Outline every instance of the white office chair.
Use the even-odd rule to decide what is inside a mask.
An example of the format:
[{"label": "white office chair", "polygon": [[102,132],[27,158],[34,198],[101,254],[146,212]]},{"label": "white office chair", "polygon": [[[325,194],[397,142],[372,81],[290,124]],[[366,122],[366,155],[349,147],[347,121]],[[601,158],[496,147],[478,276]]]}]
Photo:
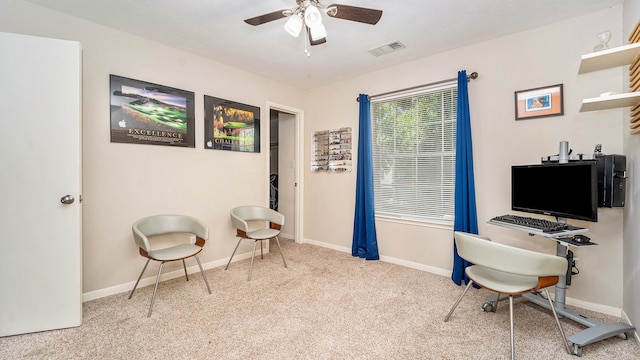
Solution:
[{"label": "white office chair", "polygon": [[[279,242],[278,236],[285,219],[283,215],[272,209],[260,206],[240,206],[231,210],[230,214],[232,225],[238,231],[236,236],[240,238],[225,268],[227,270],[240,243],[244,239],[254,240],[251,262],[248,277],[249,282],[251,279],[257,241],[260,242],[261,258],[263,258],[263,250],[262,241],[266,240],[275,239],[276,243],[286,269],[288,267]],[[255,222],[269,222],[269,227],[250,228],[248,221]]]},{"label": "white office chair", "polygon": [[475,283],[484,288],[498,293],[494,307],[495,311],[500,294],[508,295],[509,299],[510,312],[511,358],[515,359],[513,313],[513,296],[539,290],[543,290],[550,306],[567,352],[571,353],[564,331],[558,318],[547,288],[558,283],[559,277],[566,274],[568,264],[565,258],[514,247],[490,241],[490,239],[476,235],[462,232],[455,232],[454,236],[459,256],[475,265],[466,268],[465,272],[470,280],[463,292],[457,299],[444,320],[448,321],[453,312],[471,285]]},{"label": "white office chair", "polygon": [[[131,298],[150,260],[160,261],[160,266],[158,272],[148,313],[149,318],[151,315],[156,293],[162,269],[165,262],[181,260],[184,268],[186,280],[189,280],[186,268],[185,259],[191,257],[195,257],[208,290],[211,295],[211,290],[197,254],[201,252],[209,234],[209,230],[206,226],[196,219],[191,217],[180,215],[154,215],[138,220],[133,224],[132,229],[135,241],[139,248],[140,255],[148,259],[140,274],[129,296]],[[170,234],[173,233],[186,233],[195,235],[195,242],[183,243],[173,246],[156,249],[151,247],[150,242],[150,237],[157,235]]]}]

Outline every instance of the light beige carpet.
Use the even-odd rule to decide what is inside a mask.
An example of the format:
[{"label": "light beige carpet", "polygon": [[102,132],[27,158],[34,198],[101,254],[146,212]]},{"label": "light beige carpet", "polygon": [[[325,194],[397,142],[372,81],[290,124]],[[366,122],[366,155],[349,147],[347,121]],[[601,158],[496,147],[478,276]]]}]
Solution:
[{"label": "light beige carpet", "polygon": [[[485,290],[470,290],[447,324],[442,321],[462,289],[451,282],[449,278],[379,261],[368,261],[343,253],[311,245],[282,241],[289,268],[285,269],[276,248],[262,260],[256,257],[252,282],[247,282],[249,259],[233,263],[227,271],[220,268],[205,271],[214,294],[208,295],[200,274],[191,274],[189,283],[179,278],[160,283],[152,316],[146,317],[152,286],[139,289],[130,301],[127,292],[84,303],[84,325],[75,328],[0,338],[0,359],[413,359],[506,359],[510,357],[508,303],[501,303],[496,313],[483,313],[480,307],[489,293]],[[519,298],[515,304],[516,357],[520,359],[578,359],[566,353],[550,312]],[[583,347],[583,359],[640,359],[640,348],[634,339],[625,340],[615,337]],[[568,337],[584,327],[564,318],[562,322]],[[604,321],[620,321],[613,317],[581,311]],[[149,265],[147,276],[153,275],[158,265]]]}]

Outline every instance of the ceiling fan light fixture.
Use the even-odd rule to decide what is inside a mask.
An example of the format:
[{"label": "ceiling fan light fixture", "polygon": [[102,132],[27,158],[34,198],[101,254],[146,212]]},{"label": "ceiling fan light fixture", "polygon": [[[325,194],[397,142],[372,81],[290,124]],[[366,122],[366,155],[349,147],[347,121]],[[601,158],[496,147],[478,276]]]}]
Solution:
[{"label": "ceiling fan light fixture", "polygon": [[320,26],[310,27],[309,27],[312,40],[317,41],[321,39],[326,38],[327,34],[326,29],[323,24],[318,25]]},{"label": "ceiling fan light fixture", "polygon": [[295,0],[297,6],[293,8],[274,11],[261,15],[243,20],[249,25],[256,26],[284,18],[288,18],[284,25],[285,31],[294,37],[298,38],[301,32],[304,28],[305,52],[309,57],[309,46],[315,46],[327,43],[327,31],[323,23],[323,13],[330,17],[367,24],[373,25],[377,24],[382,15],[382,10],[342,4],[333,4],[327,7],[319,2],[322,0]]},{"label": "ceiling fan light fixture", "polygon": [[302,19],[299,15],[295,14],[297,15],[291,15],[285,24],[284,28],[288,33],[294,37],[298,37],[301,31],[303,23]]},{"label": "ceiling fan light fixture", "polygon": [[304,10],[304,19],[305,23],[309,28],[313,28],[322,25],[322,19],[321,14],[318,8],[314,5],[308,5]]}]

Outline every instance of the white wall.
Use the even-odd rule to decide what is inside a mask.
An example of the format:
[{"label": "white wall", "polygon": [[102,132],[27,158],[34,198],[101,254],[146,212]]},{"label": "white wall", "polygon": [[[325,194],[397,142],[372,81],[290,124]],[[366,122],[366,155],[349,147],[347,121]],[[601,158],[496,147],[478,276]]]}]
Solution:
[{"label": "white wall", "polygon": [[[486,224],[491,217],[511,211],[508,188],[510,165],[539,162],[540,156],[558,153],[558,141],[568,140],[575,153],[589,153],[598,142],[606,153],[623,153],[622,133],[626,133],[622,110],[579,113],[580,100],[607,91],[622,92],[624,69],[612,69],[577,76],[580,56],[591,51],[596,42],[595,34],[606,28],[613,32],[611,47],[627,42],[621,36],[622,6],[529,31],[455,50],[347,80],[303,94],[299,90],[183,52],[17,0],[0,2],[0,31],[81,41],[84,49],[84,131],[84,293],[89,293],[134,281],[143,263],[130,237],[130,225],[136,218],[159,212],[183,212],[202,219],[212,228],[211,239],[202,256],[204,262],[213,263],[229,256],[236,241],[228,219],[228,209],[240,203],[266,204],[267,190],[268,138],[262,137],[262,154],[252,154],[203,150],[203,98],[205,94],[262,107],[263,134],[268,134],[267,100],[305,110],[305,239],[347,251],[351,246],[356,171],[343,174],[310,173],[309,165],[312,132],[348,126],[354,129],[354,150],[357,146],[358,93],[375,94],[454,77],[460,69],[479,72],[480,78],[469,83],[480,231],[500,241],[554,253],[555,246],[550,241],[500,229]],[[196,92],[196,149],[109,143],[108,77],[112,73]],[[590,236],[601,245],[594,249],[576,250],[581,273],[567,293],[570,299],[616,308],[622,308],[622,209],[603,209],[598,223],[574,222],[590,228]],[[452,228],[378,221],[378,236],[381,258],[445,274],[451,273]],[[513,91],[560,83],[565,87],[565,116],[514,122]],[[627,263],[637,263],[638,245],[625,250]],[[638,152],[637,138],[627,139],[627,151]],[[638,290],[625,297],[625,303],[638,303]],[[625,305],[637,323],[639,309]],[[639,232],[638,227],[627,228],[627,239]],[[624,212],[636,219],[632,207],[628,205]],[[637,277],[626,277],[632,286],[638,284]],[[635,193],[626,198],[631,203]],[[402,56],[400,52],[386,56]]]},{"label": "white wall", "polygon": [[[375,94],[456,77],[458,70],[477,71],[480,77],[469,84],[470,102],[474,152],[479,231],[499,241],[555,254],[555,242],[539,237],[532,237],[486,224],[491,217],[510,212],[510,165],[540,163],[540,156],[558,154],[560,141],[568,140],[574,153],[591,153],[596,143],[602,144],[605,153],[622,154],[622,110],[585,113],[579,113],[582,98],[596,96],[605,91],[622,92],[622,69],[612,69],[590,74],[577,75],[581,56],[592,51],[597,42],[596,33],[608,28],[614,35],[609,45],[614,46],[622,44],[621,29],[622,6],[618,6],[592,14],[494,40],[465,47],[361,76],[309,91],[305,104],[307,124],[305,138],[308,142],[313,132],[322,129],[351,126],[357,135],[358,123],[358,104],[355,100],[359,93]],[[589,227],[592,239],[600,245],[596,248],[574,250],[581,272],[567,293],[569,302],[576,300],[602,305],[608,310],[620,309],[622,305],[622,227],[623,209],[601,209],[598,223],[569,221],[577,225]],[[356,173],[344,174],[312,173],[305,168],[306,200],[305,219],[305,238],[345,250],[350,249],[353,224],[354,193]],[[450,274],[452,261],[452,228],[380,221],[376,222],[380,257],[445,274]],[[550,85],[564,83],[565,116],[514,121],[514,91]],[[385,56],[402,56],[401,51]],[[571,186],[568,179],[560,185]]]},{"label": "white wall", "polygon": [[[624,288],[623,309],[631,324],[640,325],[640,260],[640,221],[637,221],[640,217],[640,168],[640,135],[630,135],[628,124],[629,118],[629,109],[624,110],[624,147],[627,158],[627,174],[629,178],[627,182],[627,204],[625,208],[624,217],[623,276],[624,280],[623,284]],[[640,3],[636,0],[626,0],[624,4],[623,31],[626,40],[640,19]],[[625,76],[624,89],[628,87],[628,80]],[[624,67],[624,71],[627,71],[628,67]]]},{"label": "white wall", "polygon": [[[266,205],[268,181],[265,177],[268,154],[268,123],[267,100],[300,108],[303,99],[297,89],[146,40],[17,0],[0,2],[0,31],[81,41],[83,49],[83,233],[83,293],[88,293],[134,281],[142,268],[145,260],[139,256],[131,235],[131,224],[139,218],[156,213],[183,213],[199,218],[211,228],[210,239],[201,256],[205,264],[229,257],[237,240],[229,220],[228,210],[239,204],[255,204]],[[195,92],[196,130],[196,147],[191,149],[160,146],[111,143],[109,123],[109,73]],[[262,125],[262,152],[258,154],[204,149],[203,98],[204,94],[261,107]],[[151,270],[146,276],[155,276]]]}]

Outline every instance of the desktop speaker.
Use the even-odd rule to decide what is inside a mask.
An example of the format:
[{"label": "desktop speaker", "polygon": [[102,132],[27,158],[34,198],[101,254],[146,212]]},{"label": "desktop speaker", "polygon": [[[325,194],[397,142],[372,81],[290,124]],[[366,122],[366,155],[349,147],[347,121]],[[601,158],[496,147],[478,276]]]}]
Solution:
[{"label": "desktop speaker", "polygon": [[601,155],[596,157],[598,177],[598,207],[623,207],[625,203],[626,183],[626,156],[622,155]]}]

